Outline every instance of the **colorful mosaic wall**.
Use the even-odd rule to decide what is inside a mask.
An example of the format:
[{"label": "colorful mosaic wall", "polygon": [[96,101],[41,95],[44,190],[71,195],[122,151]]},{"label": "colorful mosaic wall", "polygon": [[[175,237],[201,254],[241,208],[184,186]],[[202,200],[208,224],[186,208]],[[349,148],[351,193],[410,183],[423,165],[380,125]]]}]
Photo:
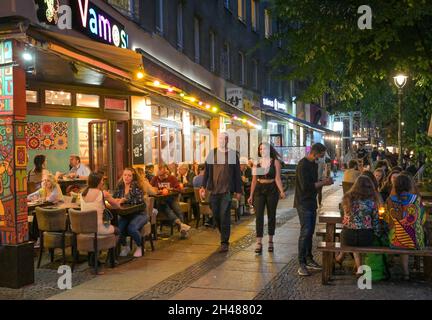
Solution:
[{"label": "colorful mosaic wall", "polygon": [[[0,114],[10,114],[13,110],[13,66],[7,67],[0,67]],[[0,65],[10,63],[13,61],[12,50],[12,41],[5,41],[0,43]]]},{"label": "colorful mosaic wall", "polygon": [[30,150],[66,150],[68,147],[68,122],[29,122],[26,127],[27,141],[27,145]]},{"label": "colorful mosaic wall", "polygon": [[[24,96],[25,94],[25,78],[21,74],[18,78],[18,83],[13,84],[14,76],[14,72],[13,67],[0,67],[0,244],[18,244],[28,240],[28,229],[26,196],[27,192],[27,177],[26,173],[27,161],[27,153],[25,132],[26,125],[24,121],[19,120],[19,117],[12,114],[20,108],[14,108],[13,101],[14,89],[20,88]],[[10,41],[0,42],[0,65],[12,61],[12,47],[13,43]],[[20,106],[25,115],[25,104]],[[21,69],[16,72],[23,72]]]}]

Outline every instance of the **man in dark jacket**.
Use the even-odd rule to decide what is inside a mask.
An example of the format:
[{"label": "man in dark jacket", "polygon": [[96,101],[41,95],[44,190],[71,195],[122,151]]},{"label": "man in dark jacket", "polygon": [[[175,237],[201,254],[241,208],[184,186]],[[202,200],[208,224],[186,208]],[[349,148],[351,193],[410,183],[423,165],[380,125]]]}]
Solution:
[{"label": "man in dark jacket", "polygon": [[200,190],[201,197],[205,198],[206,191],[211,192],[210,199],[210,204],[216,223],[221,235],[221,243],[220,252],[227,252],[229,248],[229,243],[231,219],[230,212],[233,192],[239,201],[242,193],[242,184],[239,157],[236,151],[228,149],[228,133],[220,133],[218,140],[218,147],[210,152],[205,163],[206,167],[203,184],[205,185]]},{"label": "man in dark jacket", "polygon": [[295,191],[294,206],[297,210],[301,227],[298,246],[299,248],[299,255],[298,253],[299,265],[298,274],[301,276],[310,276],[309,269],[321,270],[321,266],[314,261],[312,254],[312,241],[316,223],[317,197],[318,190],[324,186],[333,184],[333,180],[329,177],[318,182],[318,164],[315,162],[320,158],[324,157],[326,148],[322,143],[316,143],[311,147],[311,152],[298,163],[296,170],[296,184]]}]

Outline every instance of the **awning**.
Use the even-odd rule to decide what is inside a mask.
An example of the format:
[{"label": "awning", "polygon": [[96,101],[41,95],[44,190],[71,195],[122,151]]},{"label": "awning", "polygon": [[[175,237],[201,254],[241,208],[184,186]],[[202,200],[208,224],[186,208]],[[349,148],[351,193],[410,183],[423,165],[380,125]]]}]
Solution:
[{"label": "awning", "polygon": [[134,73],[142,66],[142,56],[134,51],[100,43],[98,42],[44,30],[30,25],[26,34],[35,40],[47,45],[48,49],[68,58],[78,61],[90,67],[101,69],[104,71],[133,82]]},{"label": "awning", "polygon": [[324,132],[332,134],[339,134],[336,132],[331,130],[320,125],[311,123],[307,121],[293,116],[287,113],[283,112],[274,109],[268,108],[262,109],[262,112],[268,115],[273,116],[282,120],[297,124],[298,125],[311,129],[322,132]]}]

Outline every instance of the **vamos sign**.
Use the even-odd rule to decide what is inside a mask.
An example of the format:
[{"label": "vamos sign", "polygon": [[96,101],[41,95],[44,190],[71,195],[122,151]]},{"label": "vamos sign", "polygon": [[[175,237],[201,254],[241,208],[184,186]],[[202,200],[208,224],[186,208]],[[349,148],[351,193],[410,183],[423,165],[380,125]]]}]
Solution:
[{"label": "vamos sign", "polygon": [[35,0],[38,10],[38,17],[39,21],[47,24],[56,25],[60,30],[69,29],[73,29],[77,30],[91,38],[97,41],[123,48],[128,48],[129,44],[129,37],[125,30],[124,26],[97,6],[93,4],[88,0],[71,0],[69,5],[59,5],[58,0]]}]

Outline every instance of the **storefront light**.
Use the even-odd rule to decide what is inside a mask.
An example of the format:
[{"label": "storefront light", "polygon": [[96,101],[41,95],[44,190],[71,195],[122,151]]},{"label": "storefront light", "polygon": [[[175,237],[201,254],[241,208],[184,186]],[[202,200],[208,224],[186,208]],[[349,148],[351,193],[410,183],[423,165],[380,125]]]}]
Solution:
[{"label": "storefront light", "polygon": [[156,87],[160,86],[160,82],[156,80],[156,81],[153,82],[154,86],[158,86]]},{"label": "storefront light", "polygon": [[211,109],[213,113],[215,113],[219,110],[218,109],[217,107],[212,107],[212,109]]},{"label": "storefront light", "polygon": [[180,93],[180,95],[183,99],[185,96],[185,95],[182,91],[182,93]]},{"label": "storefront light", "polygon": [[171,93],[175,90],[171,87],[168,87],[167,91],[170,93]]},{"label": "storefront light", "polygon": [[29,62],[33,60],[33,58],[32,54],[26,51],[25,51],[22,56],[25,61]]},{"label": "storefront light", "polygon": [[201,101],[200,100],[198,104],[201,106],[203,105],[203,102]]},{"label": "storefront light", "polygon": [[206,107],[206,109],[210,109],[212,107],[208,104],[204,107]]},{"label": "storefront light", "polygon": [[143,79],[144,77],[144,73],[142,71],[138,71],[136,74],[136,78],[139,79]]}]

